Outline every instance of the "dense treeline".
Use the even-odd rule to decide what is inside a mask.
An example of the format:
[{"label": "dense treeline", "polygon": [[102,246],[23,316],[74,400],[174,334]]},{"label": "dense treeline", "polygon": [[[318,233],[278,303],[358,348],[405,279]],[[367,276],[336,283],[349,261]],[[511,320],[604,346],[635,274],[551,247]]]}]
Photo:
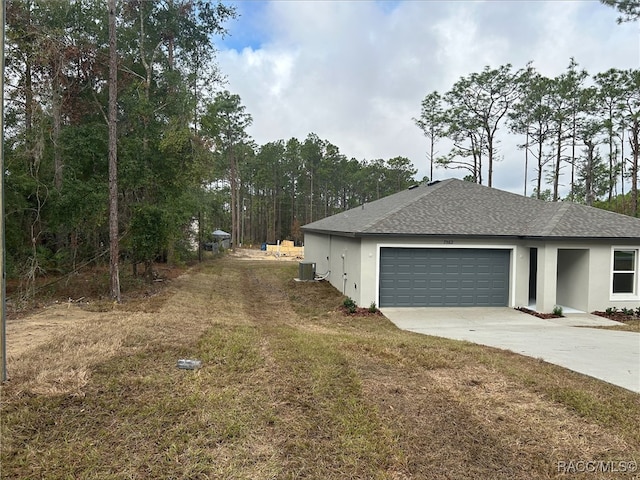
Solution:
[{"label": "dense treeline", "polygon": [[[412,183],[417,172],[407,157],[361,160],[345,157],[337,146],[315,134],[257,145],[247,133],[253,119],[238,96],[227,91],[215,62],[215,38],[225,34],[224,24],[236,16],[235,8],[212,0],[121,0],[117,3],[117,200],[120,258],[134,267],[142,265],[149,280],[154,259],[180,260],[194,255],[194,248],[209,241],[214,229],[230,231],[234,245],[291,240],[302,242],[301,225],[404,189]],[[39,274],[71,271],[90,262],[106,262],[109,249],[109,13],[103,0],[8,0],[7,5],[5,93],[5,205],[7,272],[25,279],[28,286]],[[433,166],[466,169],[470,180],[491,185],[499,154],[499,128],[521,137],[525,161],[537,167],[535,195],[552,200],[560,199],[561,176],[570,177],[569,199],[591,203],[628,197],[621,210],[632,214],[638,211],[637,189],[640,118],[640,72],[612,70],[591,77],[572,60],[566,72],[550,80],[529,67],[516,71],[509,65],[464,76],[443,96],[435,92],[426,96],[418,123],[430,141],[428,154]],[[448,155],[435,157],[435,144],[446,137],[452,146]]]},{"label": "dense treeline", "polygon": [[[11,274],[19,274],[31,279],[42,272],[70,270],[87,261],[101,258],[108,251],[108,124],[107,111],[109,66],[108,11],[103,0],[12,0],[7,2],[5,115],[6,217],[7,271]],[[215,84],[219,75],[214,64],[212,37],[224,33],[223,23],[235,15],[233,8],[200,0],[170,0],[154,2],[119,1],[118,22],[118,155],[121,252],[135,265],[143,263],[149,276],[151,262],[161,250],[171,257],[185,240],[184,231],[201,202],[201,184],[211,180],[211,156],[205,140],[198,135],[194,120],[206,102],[203,85]]]},{"label": "dense treeline", "polygon": [[[469,180],[491,186],[499,154],[499,130],[504,129],[516,137],[523,151],[525,195],[528,183],[527,172],[533,169],[534,196],[554,201],[561,200],[561,186],[566,184],[568,193],[565,199],[592,205],[598,200],[611,203],[615,196],[623,201],[616,207],[623,213],[638,215],[638,165],[640,150],[640,70],[625,70],[613,69],[591,76],[572,59],[566,70],[555,78],[544,77],[530,65],[515,71],[510,64],[461,77],[444,96],[433,91],[423,99],[421,116],[415,121],[428,139],[428,157],[432,166],[465,170]],[[436,144],[444,139],[452,146],[446,155],[436,156]]]},{"label": "dense treeline", "polygon": [[417,173],[408,158],[396,157],[388,160],[358,161],[341,154],[338,147],[312,133],[303,142],[295,138],[271,142],[255,149],[241,167],[242,189],[242,198],[246,199],[245,232],[237,238],[253,241],[263,239],[271,243],[277,240],[287,238],[297,241],[302,241],[300,226],[308,223],[404,189],[414,182],[413,177]]},{"label": "dense treeline", "polygon": [[252,121],[239,96],[226,91],[217,93],[202,118],[201,134],[213,141],[215,181],[204,189],[219,201],[214,206],[214,220],[211,226],[218,228],[229,227],[233,244],[273,243],[285,239],[302,242],[300,226],[406,188],[413,183],[416,170],[409,159],[402,157],[369,161],[350,159],[340,152],[339,147],[311,132],[304,140],[295,138],[277,140],[259,146],[248,136],[246,130]]},{"label": "dense treeline", "polygon": [[[214,37],[225,34],[224,23],[236,16],[234,7],[208,0],[117,1],[117,110],[118,214],[121,258],[134,266],[141,265],[150,279],[152,261],[161,256],[170,260],[185,258],[217,228],[232,232],[234,242],[257,243],[288,239],[301,240],[299,225],[407,187],[416,173],[408,159],[361,161],[344,157],[336,146],[312,133],[305,139],[280,140],[258,147],[246,133],[252,119],[238,97],[223,89],[222,77],[215,64]],[[108,132],[109,62],[108,11],[103,0],[8,0],[7,5],[5,93],[5,183],[7,272],[31,282],[39,274],[71,271],[89,262],[106,262],[109,245]]]}]

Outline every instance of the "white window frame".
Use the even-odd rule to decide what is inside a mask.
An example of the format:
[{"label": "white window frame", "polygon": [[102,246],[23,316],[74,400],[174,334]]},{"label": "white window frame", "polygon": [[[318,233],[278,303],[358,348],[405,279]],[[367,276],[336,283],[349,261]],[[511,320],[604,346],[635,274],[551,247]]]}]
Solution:
[{"label": "white window frame", "polygon": [[[640,300],[639,290],[639,286],[640,248],[637,246],[613,246],[611,249],[610,287],[610,300]],[[634,276],[633,281],[633,292],[614,293],[613,289],[614,277],[615,273],[633,273]],[[622,251],[634,252],[634,271],[620,270],[618,271],[614,270],[615,258],[615,252]]]}]

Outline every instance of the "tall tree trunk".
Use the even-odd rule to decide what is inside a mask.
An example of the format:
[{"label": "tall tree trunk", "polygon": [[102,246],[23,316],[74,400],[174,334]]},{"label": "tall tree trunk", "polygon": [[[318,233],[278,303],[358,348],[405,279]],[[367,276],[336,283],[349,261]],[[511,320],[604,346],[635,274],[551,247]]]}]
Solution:
[{"label": "tall tree trunk", "polygon": [[640,149],[640,120],[635,119],[629,132],[629,142],[632,150],[631,169],[631,201],[632,215],[637,218],[638,214],[638,181]]},{"label": "tall tree trunk", "polygon": [[4,153],[3,149],[4,137],[4,76],[5,26],[5,4],[3,1],[0,5],[0,17],[3,23],[0,30],[0,95],[0,170],[3,174],[0,178],[0,218],[0,292],[1,297],[0,312],[0,382],[4,383],[7,379],[7,372],[6,323],[6,275],[5,228],[4,217],[5,213],[4,192]]},{"label": "tall tree trunk", "polygon": [[553,201],[556,202],[559,200],[559,180],[561,165],[562,143],[562,127],[560,124],[558,133],[556,155],[556,160],[554,168],[553,177]]},{"label": "tall tree trunk", "polygon": [[272,208],[274,213],[274,217],[275,233],[276,238],[281,240],[283,239],[280,218],[280,210],[278,206],[277,195],[277,187],[272,192]]},{"label": "tall tree trunk", "polygon": [[542,179],[544,163],[543,162],[543,142],[540,138],[538,141],[538,170],[536,192],[536,198],[541,199],[542,194],[541,190],[542,186]]},{"label": "tall tree trunk", "polygon": [[237,245],[238,237],[238,203],[237,168],[235,154],[232,146],[230,153],[230,176],[231,210],[231,243],[233,248]]},{"label": "tall tree trunk", "polygon": [[[574,197],[575,187],[575,174],[576,158],[575,154],[576,146],[577,117],[575,103],[573,109],[572,121],[572,125],[571,162],[571,169],[570,192],[570,200],[575,202],[575,195]],[[586,175],[592,175],[591,171]],[[587,195],[589,195],[589,191],[587,189]]]},{"label": "tall tree trunk", "polygon": [[62,59],[57,55],[61,55],[56,52],[52,66],[52,113],[52,138],[54,161],[54,187],[58,192],[62,189],[63,173],[63,162],[59,142],[62,126],[62,102],[61,69]]},{"label": "tall tree trunk", "polygon": [[310,210],[309,223],[313,222],[313,195],[314,191],[313,178],[313,171],[311,172],[310,189]]},{"label": "tall tree trunk", "polygon": [[529,143],[529,130],[527,127],[525,146],[525,158],[524,179],[524,195],[526,198],[527,194],[528,171],[528,165]]},{"label": "tall tree trunk", "polygon": [[240,191],[241,193],[241,186],[238,178],[236,198],[236,229],[237,227],[236,236],[236,247],[240,246],[242,241],[242,229],[241,231],[242,223],[242,213],[241,196]]},{"label": "tall tree trunk", "polygon": [[585,184],[585,204],[592,207],[594,199],[593,184],[593,161],[595,146],[594,142],[590,141],[584,141],[587,149]]},{"label": "tall tree trunk", "polygon": [[295,183],[292,179],[291,200],[291,225],[294,225],[296,221],[296,200],[295,187]]},{"label": "tall tree trunk", "polygon": [[[151,86],[153,78],[153,64],[157,53],[162,45],[162,41],[158,42],[150,54],[148,60],[145,51],[145,19],[142,6],[139,6],[139,13],[140,29],[139,36],[139,51],[141,62],[145,71],[144,82],[144,97],[147,104],[149,103]],[[148,127],[151,120],[146,113],[142,120],[144,126],[143,145],[143,151],[146,153],[148,149],[149,140],[148,135]]]},{"label": "tall tree trunk", "polygon": [[492,188],[493,168],[494,153],[493,148],[493,136],[489,135],[488,138],[488,179],[487,177],[488,182],[487,186]]},{"label": "tall tree trunk", "polygon": [[615,168],[616,162],[614,156],[614,149],[613,128],[612,113],[610,108],[609,113],[608,140],[609,148],[609,175],[608,198],[608,202],[611,203],[613,196],[614,187],[617,193],[617,179],[615,175]]},{"label": "tall tree trunk", "polygon": [[30,54],[25,57],[25,127],[25,131],[28,139],[31,140],[30,136],[31,134],[33,123],[33,108],[34,104],[33,99],[33,88],[31,56]]},{"label": "tall tree trunk", "polygon": [[429,155],[430,163],[430,172],[429,181],[433,181],[433,173],[434,157],[435,151],[434,153],[435,145],[435,127],[432,126],[431,130],[430,143],[430,151]]},{"label": "tall tree trunk", "polygon": [[[63,184],[63,173],[64,165],[60,143],[60,139],[62,128],[62,65],[63,61],[61,53],[57,51],[53,53],[53,59],[51,63],[52,72],[51,81],[51,100],[52,126],[51,137],[53,153],[53,185],[56,192],[61,192]],[[54,232],[56,249],[62,249],[68,245],[68,229],[63,225]]]},{"label": "tall tree trunk", "polygon": [[621,183],[621,187],[622,207],[619,211],[626,214],[625,189],[625,168],[624,145],[624,126],[621,130],[620,140],[621,152],[620,150],[621,166],[620,179]]},{"label": "tall tree trunk", "polygon": [[109,155],[109,230],[110,252],[110,277],[111,297],[119,303],[121,299],[118,262],[119,258],[118,219],[117,157],[117,70],[118,66],[117,57],[116,30],[116,0],[108,0],[109,22],[109,103],[108,109]]}]

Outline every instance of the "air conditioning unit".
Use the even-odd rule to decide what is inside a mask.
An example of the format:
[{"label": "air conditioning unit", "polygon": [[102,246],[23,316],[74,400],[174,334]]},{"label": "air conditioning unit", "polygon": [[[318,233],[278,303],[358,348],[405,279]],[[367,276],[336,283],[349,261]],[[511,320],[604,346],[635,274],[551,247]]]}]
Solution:
[{"label": "air conditioning unit", "polygon": [[315,279],[316,267],[316,262],[299,262],[299,280],[307,280],[307,281]]}]

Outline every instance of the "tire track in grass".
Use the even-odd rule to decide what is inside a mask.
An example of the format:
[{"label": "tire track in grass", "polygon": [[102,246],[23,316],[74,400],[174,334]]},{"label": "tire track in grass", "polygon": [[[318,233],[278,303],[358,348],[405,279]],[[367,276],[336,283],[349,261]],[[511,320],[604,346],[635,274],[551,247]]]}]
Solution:
[{"label": "tire track in grass", "polygon": [[283,466],[282,478],[379,478],[385,477],[384,472],[393,470],[394,450],[392,437],[379,420],[376,408],[364,398],[358,375],[332,337],[308,331],[304,322],[293,309],[283,282],[290,282],[288,273],[293,271],[289,265],[283,272],[278,267],[256,271],[253,264],[245,263],[241,266],[245,272],[243,276],[244,311],[255,323],[263,336],[262,350],[268,370],[268,384],[275,417],[273,437]]}]

